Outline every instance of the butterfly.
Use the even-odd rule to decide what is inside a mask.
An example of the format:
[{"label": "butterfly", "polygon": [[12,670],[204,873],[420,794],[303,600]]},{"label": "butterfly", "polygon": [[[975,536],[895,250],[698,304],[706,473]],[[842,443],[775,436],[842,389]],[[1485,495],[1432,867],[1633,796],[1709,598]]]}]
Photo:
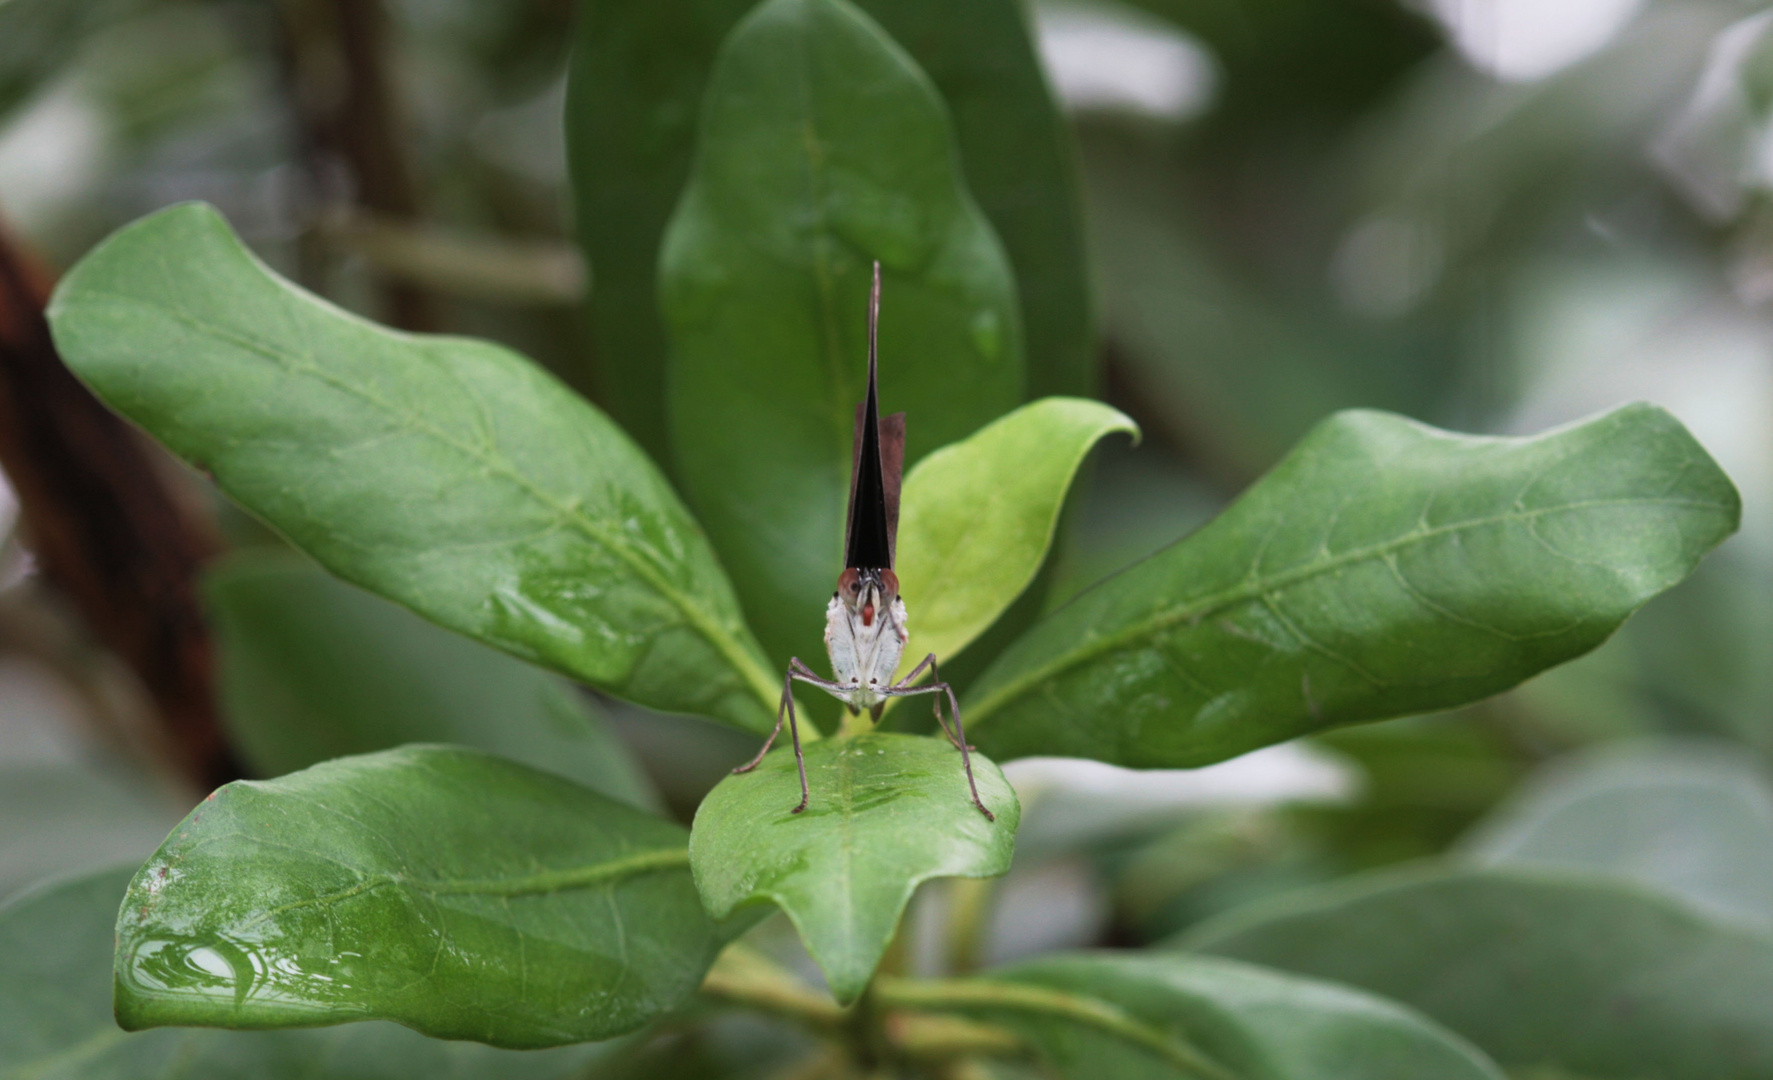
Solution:
[{"label": "butterfly", "polygon": [[[974,806],[989,820],[996,820],[978,796],[956,697],[950,685],[940,680],[937,656],[928,653],[903,679],[893,680],[909,640],[908,617],[894,569],[905,439],[905,413],[880,418],[878,406],[878,318],[881,288],[879,261],[874,263],[868,311],[868,374],[865,400],[857,405],[843,571],[827,608],[825,641],[834,678],[823,679],[798,657],[790,658],[775,727],[754,760],[732,771],[743,774],[758,767],[787,721],[799,772],[802,799],[792,812],[804,812],[810,798],[792,694],[796,680],[823,689],[844,703],[853,715],[867,709],[878,722],[888,698],[932,694],[936,719],[953,745],[960,751]],[[954,721],[951,729],[942,707],[945,697]],[[933,681],[916,684],[927,668]]]}]

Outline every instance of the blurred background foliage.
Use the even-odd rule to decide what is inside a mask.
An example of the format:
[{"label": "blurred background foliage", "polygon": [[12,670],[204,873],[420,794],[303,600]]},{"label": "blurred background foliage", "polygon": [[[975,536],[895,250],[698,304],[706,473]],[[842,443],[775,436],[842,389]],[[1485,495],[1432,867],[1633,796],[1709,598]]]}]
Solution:
[{"label": "blurred background foliage", "polygon": [[[1096,326],[1090,371],[1068,374],[1141,422],[1144,443],[1103,449],[1025,616],[1201,525],[1327,412],[1370,405],[1469,432],[1532,433],[1634,399],[1668,406],[1714,454],[1744,494],[1743,532],[1594,654],[1473,709],[1340,731],[1196,772],[1140,775],[1031,760],[1008,769],[1027,806],[1016,869],[1006,881],[928,888],[915,922],[952,905],[996,904],[979,940],[919,939],[920,965],[968,967],[1058,946],[1153,942],[1245,901],[1364,869],[1450,851],[1470,859],[1581,863],[1689,895],[1734,919],[1773,924],[1773,694],[1773,209],[1773,13],[1722,0],[1145,0],[1033,5],[1027,20],[1076,157]],[[574,9],[569,0],[0,0],[0,219],[11,242],[45,267],[65,267],[114,227],[182,198],[214,202],[267,262],[341,305],[395,325],[487,336],[515,346],[607,405],[625,357],[599,319],[650,319],[650,287],[601,278],[576,247],[564,132]],[[504,659],[428,654],[430,629],[343,585],[306,586],[286,555],[241,550],[210,582],[223,703],[242,771],[261,776],[381,741],[457,738],[548,758],[594,751],[613,730],[647,775],[610,784],[687,819],[703,792],[754,744],[735,732],[572,694]],[[42,877],[144,857],[200,793],[183,780],[149,697],[42,575],[12,495],[0,494],[0,899]],[[542,697],[523,706],[561,729],[525,742],[466,714],[446,678],[485,660],[488,681]],[[178,473],[234,549],[275,548],[276,540]],[[333,677],[336,691],[296,700],[286,687]],[[577,167],[620,171],[588,143]],[[436,700],[431,730],[423,710],[386,705]],[[266,732],[308,729],[308,745]]]}]

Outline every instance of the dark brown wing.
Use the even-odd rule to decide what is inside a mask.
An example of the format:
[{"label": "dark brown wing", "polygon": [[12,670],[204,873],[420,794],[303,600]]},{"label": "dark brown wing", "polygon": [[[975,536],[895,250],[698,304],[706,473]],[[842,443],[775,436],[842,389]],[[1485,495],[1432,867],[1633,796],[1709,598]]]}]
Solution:
[{"label": "dark brown wing", "polygon": [[880,443],[890,568],[896,566],[896,537],[899,520],[905,441],[905,412],[899,412],[880,419],[878,427]]},{"label": "dark brown wing", "polygon": [[878,313],[880,296],[879,262],[875,262],[868,316],[869,357],[866,399],[858,406],[853,446],[850,500],[846,519],[845,568],[892,568],[897,519],[899,476],[903,457],[902,418],[897,426],[896,461],[892,473],[890,509],[885,458],[883,454],[883,425],[879,419],[877,380]]},{"label": "dark brown wing", "polygon": [[[896,566],[896,537],[899,515],[903,467],[905,430],[905,413],[899,412],[880,419],[877,425],[881,481],[880,487],[886,525],[887,569]],[[852,463],[852,481],[850,487],[850,515],[846,522],[846,560],[860,556],[850,539],[854,532],[857,506],[857,491],[864,443],[863,434],[866,412],[866,402],[856,405]],[[846,566],[861,568],[872,564],[846,562]]]}]

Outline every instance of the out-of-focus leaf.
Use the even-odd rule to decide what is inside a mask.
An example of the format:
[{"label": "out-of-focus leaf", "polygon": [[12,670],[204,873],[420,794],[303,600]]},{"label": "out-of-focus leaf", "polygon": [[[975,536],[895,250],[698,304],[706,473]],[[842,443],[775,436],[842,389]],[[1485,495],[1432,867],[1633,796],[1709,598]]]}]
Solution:
[{"label": "out-of-focus leaf", "polygon": [[1411,1005],[1475,1042],[1505,1068],[1552,1067],[1595,1079],[1728,1080],[1773,1075],[1773,1026],[1767,1023],[1767,1002],[1773,999],[1773,940],[1715,922],[1680,903],[1623,884],[1565,873],[1440,868],[1385,872],[1235,911],[1182,937],[1186,947],[1356,986]]},{"label": "out-of-focus leaf", "polygon": [[370,1022],[322,1030],[259,1032],[170,1029],[131,1034],[120,1029],[112,1015],[112,937],[119,904],[134,873],[133,865],[104,871],[31,892],[0,909],[0,1036],[0,1078],[7,1080],[161,1080],[178,1075],[216,1080],[414,1080],[564,1080],[585,1075],[587,1065],[608,1053],[608,1044],[519,1053],[469,1043],[434,1040],[392,1023]]},{"label": "out-of-focus leaf", "polygon": [[560,679],[428,623],[394,605],[341,582],[297,557],[280,554],[241,554],[208,572],[205,590],[217,640],[219,688],[231,734],[257,774],[276,776],[334,758],[418,742],[447,742],[473,747],[567,777],[597,792],[644,809],[658,809],[658,797],[629,751],[579,693]]},{"label": "out-of-focus leaf", "polygon": [[1300,807],[1290,817],[1331,861],[1322,866],[1328,877],[1440,854],[1514,789],[1532,767],[1532,744],[1526,744],[1510,726],[1512,700],[1472,709],[1336,729],[1312,740],[1349,760],[1364,778],[1361,798],[1340,806]]},{"label": "out-of-focus leaf", "polygon": [[[1123,375],[1153,433],[1189,448],[1192,461],[1232,488],[1264,470],[1327,413],[1349,407],[1382,408],[1414,416],[1431,415],[1457,373],[1458,341],[1436,339],[1448,331],[1445,325],[1416,326],[1356,315],[1341,308],[1327,291],[1262,289],[1253,270],[1214,245],[1215,209],[1183,198],[1193,187],[1180,182],[1192,159],[1191,151],[1110,129],[1084,131],[1086,189],[1095,259],[1102,281],[1102,321]],[[1286,257],[1299,260],[1295,244]]]},{"label": "out-of-focus leaf", "polygon": [[[665,338],[655,303],[655,267],[664,228],[690,171],[696,121],[718,46],[755,0],[708,0],[666,5],[580,0],[569,90],[567,129],[581,241],[599,279],[592,300],[601,400],[641,443],[661,459],[667,446]],[[1052,101],[1018,0],[866,0],[862,5],[931,77],[947,102],[970,189],[995,228],[1014,266],[1026,331],[1029,388],[1035,395],[1091,393],[1095,350],[1074,153],[1069,132]]]},{"label": "out-of-focus leaf", "polygon": [[696,813],[690,848],[696,883],[709,913],[722,920],[741,905],[772,900],[788,914],[840,1003],[849,1004],[865,989],[918,883],[940,876],[992,877],[1009,869],[1019,817],[1017,798],[995,765],[976,753],[971,757],[980,797],[997,818],[989,822],[972,803],[959,752],[945,739],[876,733],[822,742],[804,748],[810,798],[805,812],[792,813],[801,797],[793,751],[784,747],[767,756],[755,772],[730,776],[709,794]]},{"label": "out-of-focus leaf", "polygon": [[1421,66],[1419,80],[1376,117],[1375,135],[1359,146],[1347,188],[1365,212],[1423,226],[1434,239],[1448,287],[1467,290],[1492,289],[1498,259],[1530,252],[1546,243],[1547,233],[1586,208],[1642,191],[1647,181],[1662,187],[1645,144],[1647,131],[1668,122],[1686,90],[1698,77],[1713,39],[1743,9],[1650,5],[1604,51],[1547,79],[1515,82],[1494,80],[1454,60]]},{"label": "out-of-focus leaf", "polygon": [[1334,725],[1453,707],[1498,692],[1601,643],[1635,608],[1681,579],[1738,524],[1739,499],[1731,483],[1681,425],[1661,409],[1637,405],[1531,439],[1457,436],[1388,414],[1350,411],[1327,420],[1226,512],[1198,533],[1093,588],[1041,622],[986,671],[969,695],[968,732],[985,751],[1003,759],[1036,754],[1083,756],[1138,767],[1192,767]]},{"label": "out-of-focus leaf", "polygon": [[1654,742],[1607,748],[1549,768],[1469,835],[1461,846],[1464,855],[1484,865],[1568,867],[1619,876],[1679,896],[1710,914],[1764,931],[1773,930],[1773,787],[1757,762],[1724,744]]},{"label": "out-of-focus leaf", "polygon": [[180,817],[180,807],[167,793],[156,791],[121,770],[68,764],[0,767],[0,900],[39,880],[112,864],[120,860],[145,860]]},{"label": "out-of-focus leaf", "polygon": [[523,358],[482,341],[392,333],[353,317],[277,278],[250,254],[214,209],[186,204],[158,213],[117,232],[64,277],[51,304],[50,318],[62,356],[107,402],[215,478],[222,489],[341,577],[387,596],[439,623],[656,709],[696,713],[767,731],[779,689],[742,621],[731,588],[696,524],[656,469],[608,419]]},{"label": "out-of-focus leaf", "polygon": [[913,620],[914,642],[903,663],[910,665],[931,651],[944,661],[956,655],[999,617],[1032,581],[1046,556],[1072,479],[1090,448],[1112,431],[1138,435],[1137,426],[1119,411],[1089,400],[1050,397],[1023,407],[965,439],[928,455],[904,480],[897,566],[902,595]]},{"label": "out-of-focus leaf", "polygon": [[1500,1080],[1501,1072],[1474,1047],[1409,1008],[1354,989],[1211,957],[1087,953],[1054,956],[992,972],[988,978],[936,983],[891,982],[880,988],[884,1003],[968,1011],[1024,1035],[1067,1078],[1113,1077],[1117,1080],[1415,1080]]},{"label": "out-of-focus leaf", "polygon": [[721,941],[695,895],[683,830],[549,774],[466,749],[409,747],[330,762],[276,780],[227,784],[189,816],[132,881],[117,923],[117,1017],[130,1030],[153,1026],[308,1027],[364,1019],[394,1020],[431,1035],[524,1049],[603,1039],[636,1029],[684,1000],[699,983]]},{"label": "out-of-focus leaf", "polygon": [[1090,395],[1096,391],[1097,343],[1091,301],[1090,264],[1084,238],[1076,156],[1070,129],[1053,102],[1042,66],[1031,43],[1025,5],[1013,0],[864,0],[861,6],[905,48],[941,91],[952,119],[968,187],[991,222],[1013,264],[1023,321],[1029,397]]},{"label": "out-of-focus leaf", "polygon": [[1224,100],[1206,119],[1221,140],[1282,142],[1287,136],[1271,129],[1356,117],[1390,92],[1401,74],[1416,68],[1443,42],[1432,26],[1414,10],[1387,4],[1364,5],[1338,10],[1326,9],[1310,0],[1277,0],[1254,7],[1233,3],[1202,3],[1197,0],[1129,0],[1130,5],[1169,19],[1202,42],[1226,70]]},{"label": "out-of-focus leaf", "polygon": [[144,6],[144,0],[87,0],[81,3],[67,3],[62,0],[8,0],[0,3],[0,120],[44,83],[61,72],[89,32]]},{"label": "out-of-focus leaf", "polygon": [[671,343],[669,410],[675,456],[684,487],[729,569],[754,628],[777,661],[820,654],[821,615],[840,568],[856,404],[865,394],[870,262],[879,259],[884,279],[880,319],[882,412],[908,411],[906,463],[966,435],[1017,405],[1023,383],[1020,323],[1011,268],[989,225],[964,189],[941,99],[909,57],[846,0],[768,0],[730,34],[712,76],[700,127],[697,164],[666,234],[660,260],[660,295]]},{"label": "out-of-focus leaf", "polygon": [[1682,587],[1656,598],[1622,627],[1617,643],[1521,687],[1521,706],[1554,744],[1570,745],[1660,734],[1711,735],[1757,748],[1764,757],[1773,758],[1773,726],[1764,722],[1762,705],[1773,697],[1773,666],[1764,661],[1773,649],[1773,587],[1769,586],[1770,564],[1756,549],[1766,542],[1751,520],[1744,527],[1751,535],[1708,558]]}]

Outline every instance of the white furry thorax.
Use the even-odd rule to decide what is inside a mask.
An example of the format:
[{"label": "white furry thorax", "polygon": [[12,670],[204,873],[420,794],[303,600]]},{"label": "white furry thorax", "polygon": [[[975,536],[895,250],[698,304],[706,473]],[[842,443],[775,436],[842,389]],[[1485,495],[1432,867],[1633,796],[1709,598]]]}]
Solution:
[{"label": "white furry thorax", "polygon": [[851,612],[840,597],[834,596],[828,604],[825,639],[835,681],[843,684],[846,692],[838,695],[858,710],[869,708],[886,699],[879,691],[892,684],[908,641],[908,618],[903,601],[895,598],[889,609],[880,613],[873,626],[863,626],[860,615]]}]

